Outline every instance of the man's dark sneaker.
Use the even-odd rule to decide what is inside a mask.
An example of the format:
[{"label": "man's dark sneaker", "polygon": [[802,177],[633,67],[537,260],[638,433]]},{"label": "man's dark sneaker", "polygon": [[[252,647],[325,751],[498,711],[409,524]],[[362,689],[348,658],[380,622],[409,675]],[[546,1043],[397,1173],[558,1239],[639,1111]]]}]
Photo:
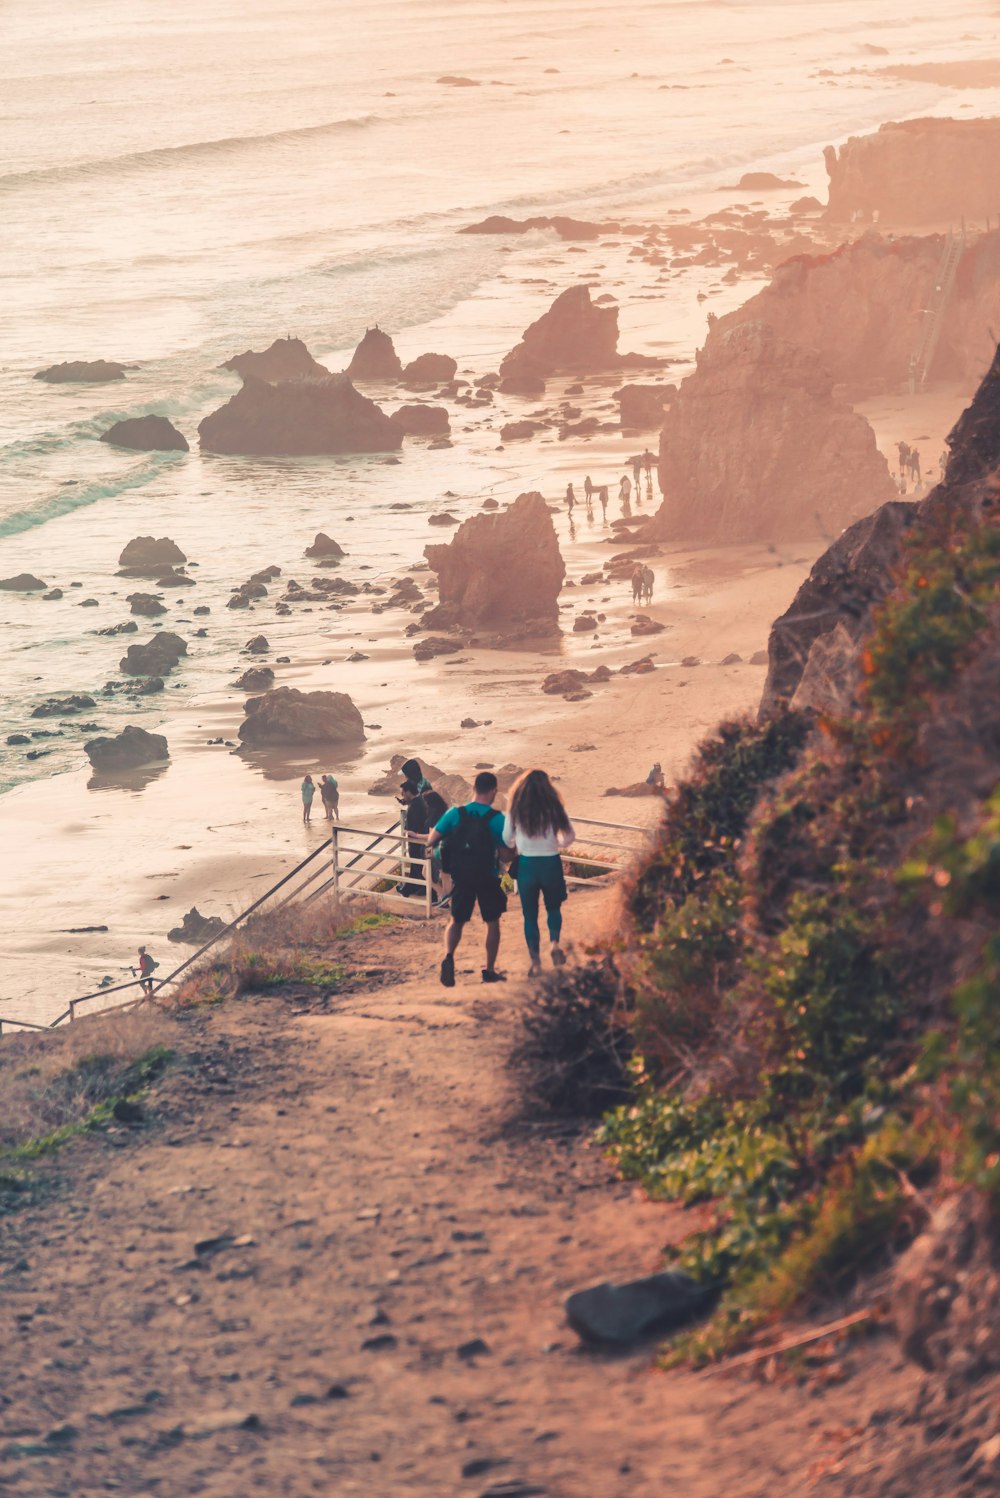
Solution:
[{"label": "man's dark sneaker", "polygon": [[442,960],[440,968],[440,980],[443,986],[451,988],[455,986],[455,978],[454,959],[451,954],[447,954]]},{"label": "man's dark sneaker", "polygon": [[482,981],[485,983],[494,983],[506,981],[506,975],[502,973],[492,970],[484,969],[482,972]]}]

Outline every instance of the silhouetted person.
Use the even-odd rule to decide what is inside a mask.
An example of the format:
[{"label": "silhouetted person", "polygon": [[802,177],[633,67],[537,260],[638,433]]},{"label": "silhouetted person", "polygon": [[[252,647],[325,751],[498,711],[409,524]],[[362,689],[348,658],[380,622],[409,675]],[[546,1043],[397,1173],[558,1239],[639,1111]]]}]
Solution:
[{"label": "silhouetted person", "polygon": [[642,587],[641,591],[642,601],[646,603],[651,603],[655,579],[655,575],[650,567],[646,566],[642,568]]},{"label": "silhouetted person", "polygon": [[[147,951],[146,946],[140,946],[137,953],[139,961],[138,969],[141,991],[147,996],[152,996],[154,988],[152,975],[158,964]],[[132,974],[136,974],[136,967],[131,967]]]},{"label": "silhouetted person", "polygon": [[642,460],[640,456],[633,459],[632,466],[634,484],[637,490],[640,486],[642,469]]},{"label": "silhouetted person", "polygon": [[910,470],[916,485],[919,486],[921,482],[921,470],[919,450],[914,448],[910,452]]},{"label": "silhouetted person", "polygon": [[325,774],[322,778],[320,784],[320,792],[327,820],[339,819],[339,789],[337,779],[331,774]]},{"label": "silhouetted person", "polygon": [[601,505],[603,518],[606,520],[608,504],[609,503],[608,486],[601,486],[598,492],[599,501]]},{"label": "silhouetted person", "polygon": [[303,807],[303,823],[308,824],[311,819],[311,810],[316,787],[310,774],[306,774],[301,784],[301,796]]},{"label": "silhouetted person", "polygon": [[569,483],[567,486],[566,495],[566,500],[567,506],[571,514],[576,502],[576,498],[574,493],[573,484]]},{"label": "silhouetted person", "polygon": [[643,588],[644,570],[641,565],[637,563],[634,568],[631,578],[631,583],[633,603],[638,604],[641,600]]},{"label": "silhouetted person", "polygon": [[905,473],[909,466],[910,452],[909,444],[900,440],[897,444],[899,459],[899,468],[900,476],[904,477]]},{"label": "silhouetted person", "polygon": [[619,496],[624,506],[627,505],[629,501],[632,487],[631,482],[627,475],[623,475],[620,482],[620,489]]},{"label": "silhouetted person", "polygon": [[589,505],[592,499],[594,488],[591,478],[587,475],[584,481],[584,493],[586,501]]}]

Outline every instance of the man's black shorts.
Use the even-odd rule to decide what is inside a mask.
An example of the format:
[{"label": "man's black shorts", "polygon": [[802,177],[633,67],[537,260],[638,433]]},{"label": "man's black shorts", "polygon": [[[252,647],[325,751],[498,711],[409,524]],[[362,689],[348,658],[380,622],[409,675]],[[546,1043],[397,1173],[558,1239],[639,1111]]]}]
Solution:
[{"label": "man's black shorts", "polygon": [[466,885],[454,884],[451,903],[452,917],[456,924],[463,925],[470,920],[477,903],[483,922],[491,922],[500,918],[507,910],[507,898],[501,887],[499,877],[492,877]]}]

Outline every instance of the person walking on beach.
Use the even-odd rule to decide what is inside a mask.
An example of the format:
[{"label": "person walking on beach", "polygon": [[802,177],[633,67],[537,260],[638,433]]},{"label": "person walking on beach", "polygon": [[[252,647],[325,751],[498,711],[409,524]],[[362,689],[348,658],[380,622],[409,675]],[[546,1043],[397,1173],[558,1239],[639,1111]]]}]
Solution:
[{"label": "person walking on beach", "polygon": [[[137,951],[138,959],[138,974],[141,990],[147,996],[152,996],[154,990],[152,974],[159,965],[148,953],[145,946],[140,946]],[[136,974],[136,967],[131,967],[132,974]]]},{"label": "person walking on beach", "polygon": [[664,776],[660,762],[655,762],[649,772],[646,778],[646,784],[654,788],[654,790],[661,791],[664,789]]},{"label": "person walking on beach", "polygon": [[584,484],[584,495],[588,508],[592,502],[594,487],[589,474],[585,477]]},{"label": "person walking on beach", "polygon": [[442,866],[452,877],[451,920],[446,933],[446,951],[440,967],[440,982],[447,988],[455,985],[454,955],[461,941],[464,928],[470,919],[477,904],[486,928],[486,965],[482,972],[482,982],[489,983],[504,981],[505,975],[497,971],[496,962],[500,944],[500,921],[507,908],[507,900],[500,883],[499,858],[505,847],[503,839],[504,816],[493,808],[498,791],[497,777],[491,772],[482,770],[476,777],[474,784],[474,800],[462,807],[451,807],[429,833],[428,847],[433,850],[443,839]]},{"label": "person walking on beach", "polygon": [[918,449],[910,449],[909,460],[910,472],[918,489],[921,483],[921,473],[920,454]]},{"label": "person walking on beach", "polygon": [[640,489],[641,485],[642,461],[641,457],[636,456],[632,461],[633,480],[637,493]]},{"label": "person walking on beach", "polygon": [[639,563],[635,563],[631,578],[632,596],[634,604],[638,604],[641,600],[643,588],[643,581],[644,569]]},{"label": "person walking on beach", "polygon": [[535,769],[523,773],[512,787],[510,809],[505,819],[503,832],[505,844],[516,852],[516,879],[522,910],[525,939],[529,954],[531,976],[537,976],[541,972],[540,932],[538,915],[539,899],[544,901],[553,966],[562,966],[566,960],[561,946],[562,909],[567,893],[561,853],[573,843],[576,835],[561,798],[545,771]]},{"label": "person walking on beach", "polygon": [[619,497],[624,507],[628,507],[631,493],[631,482],[627,475],[623,475],[620,482],[620,490]]},{"label": "person walking on beach", "polygon": [[306,774],[301,784],[301,795],[303,807],[303,823],[307,825],[311,822],[311,810],[316,787],[311,775]]},{"label": "person walking on beach", "polygon": [[909,445],[904,441],[900,440],[897,444],[897,448],[899,457],[899,471],[901,479],[905,479],[905,474],[909,467],[910,451]]},{"label": "person walking on beach", "polygon": [[571,515],[576,502],[572,481],[567,485],[566,496],[566,501],[568,509]]},{"label": "person walking on beach", "polygon": [[606,521],[609,499],[608,486],[601,486],[598,492],[599,501],[602,509],[602,516]]},{"label": "person walking on beach", "polygon": [[642,456],[642,460],[645,472],[647,483],[647,489],[652,492],[652,468],[654,456],[647,447]]},{"label": "person walking on beach", "polygon": [[320,791],[325,813],[326,819],[339,821],[339,789],[337,779],[331,774],[325,774],[322,778],[320,784]]},{"label": "person walking on beach", "polygon": [[653,588],[655,581],[655,575],[650,567],[646,566],[642,568],[642,579],[641,596],[642,602],[648,604],[652,602]]}]

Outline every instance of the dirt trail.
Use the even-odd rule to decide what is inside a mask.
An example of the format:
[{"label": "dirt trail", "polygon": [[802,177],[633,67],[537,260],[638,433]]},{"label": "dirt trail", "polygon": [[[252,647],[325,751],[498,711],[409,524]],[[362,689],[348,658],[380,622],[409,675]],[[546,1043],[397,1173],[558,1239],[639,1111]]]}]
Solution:
[{"label": "dirt trail", "polygon": [[[866,1419],[858,1403],[886,1404],[908,1381],[887,1351],[870,1354],[865,1384],[812,1392],[653,1371],[651,1348],[618,1359],[581,1352],[562,1315],[565,1294],[589,1282],[656,1270],[663,1244],[681,1230],[680,1213],[641,1201],[579,1137],[506,1127],[511,1087],[503,1065],[519,994],[520,953],[503,988],[479,984],[479,940],[460,950],[458,987],[448,992],[436,983],[437,931],[405,924],[356,940],[351,963],[385,986],[335,999],[327,1012],[291,1012],[288,999],[249,999],[186,1019],[193,1055],[158,1087],[151,1126],[75,1142],[51,1162],[54,1198],[7,1220],[0,1288],[0,1488],[21,1495],[246,1495],[363,1494],[370,1498],[548,1494],[552,1498],[750,1498],[805,1494],[833,1431]],[[518,944],[507,922],[507,957]]]}]

